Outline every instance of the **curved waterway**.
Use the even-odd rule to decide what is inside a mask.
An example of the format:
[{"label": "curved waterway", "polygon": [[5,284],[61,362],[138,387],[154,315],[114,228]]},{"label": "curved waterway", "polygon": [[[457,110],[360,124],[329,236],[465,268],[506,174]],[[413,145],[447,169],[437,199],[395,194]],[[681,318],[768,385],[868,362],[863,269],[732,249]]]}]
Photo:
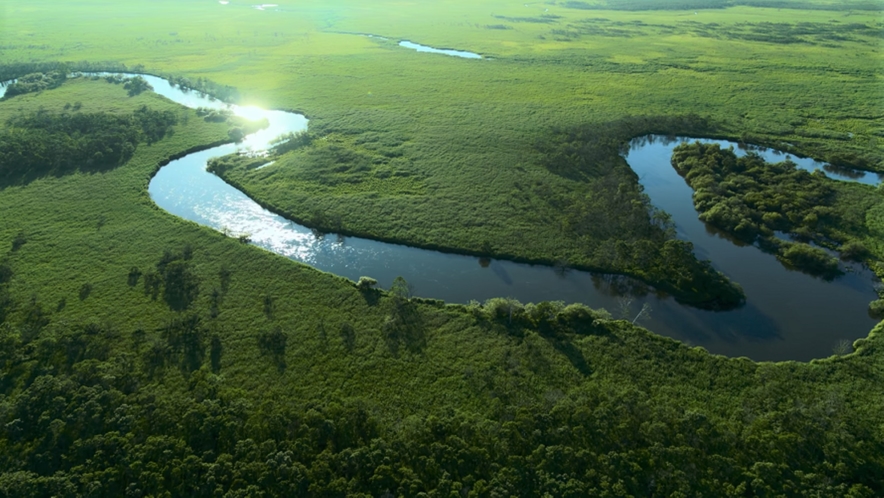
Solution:
[{"label": "curved waterway", "polygon": [[[311,266],[355,280],[364,275],[376,278],[384,288],[400,275],[413,285],[416,295],[454,302],[483,301],[492,297],[513,297],[525,303],[555,300],[580,302],[618,314],[622,302],[619,296],[626,289],[643,286],[630,278],[577,271],[558,272],[554,268],[449,254],[358,238],[332,235],[318,236],[311,230],[265,210],[241,192],[205,170],[208,159],[246,149],[262,150],[279,134],[306,129],[307,120],[298,114],[227,105],[195,92],[181,91],[158,77],[144,76],[158,93],[186,107],[228,108],[245,118],[268,118],[269,128],[249,136],[243,143],[225,145],[189,155],[164,166],[150,182],[149,191],[154,201],[169,213],[233,235],[249,234],[253,244]],[[699,220],[691,202],[691,190],[670,165],[672,150],[682,139],[670,141],[651,136],[634,141],[626,159],[639,176],[654,205],[672,214],[681,238],[694,242],[697,257],[711,259],[715,267],[743,286],[747,296],[746,307],[730,312],[703,311],[680,305],[673,299],[652,294],[634,298],[630,314],[635,315],[646,301],[652,306],[650,320],[639,323],[655,332],[729,356],[746,356],[756,360],[805,360],[829,356],[838,342],[865,337],[876,322],[867,315],[867,304],[876,297],[872,275],[858,267],[831,283],[783,267],[775,258],[753,246],[739,246],[714,233]],[[793,158],[802,168],[813,169],[825,166],[810,160]],[[771,151],[761,151],[770,160],[783,160],[783,156]],[[737,144],[716,141],[727,147]]]},{"label": "curved waterway", "polygon": [[482,59],[481,55],[472,52],[449,49],[440,49],[411,42],[411,41],[404,40],[399,42],[399,46],[415,50],[419,52],[432,53],[440,54],[464,58],[475,59]]}]

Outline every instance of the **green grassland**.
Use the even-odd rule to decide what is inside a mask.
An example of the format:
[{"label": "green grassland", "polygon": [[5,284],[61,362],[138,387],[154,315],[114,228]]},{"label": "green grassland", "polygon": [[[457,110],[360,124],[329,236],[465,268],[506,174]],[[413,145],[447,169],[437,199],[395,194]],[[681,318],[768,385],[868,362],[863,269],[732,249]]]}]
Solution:
[{"label": "green grassland", "polygon": [[[103,111],[126,114],[142,106],[189,116],[171,135],[151,145],[140,144],[128,164],[100,173],[75,172],[0,189],[1,288],[14,301],[0,325],[0,496],[212,495],[411,496],[483,496],[697,494],[739,495],[815,491],[823,495],[872,496],[882,491],[882,335],[877,329],[849,355],[811,362],[770,364],[713,356],[578,305],[565,308],[553,303],[521,307],[497,299],[480,308],[413,299],[402,293],[359,289],[350,281],[309,268],[161,211],[148,199],[147,182],[162,161],[185,150],[227,139],[228,123],[210,123],[148,92],[129,98],[122,86],[77,78],[56,89],[0,102],[2,118],[43,108],[61,110],[72,101],[81,102],[80,112]],[[170,271],[155,298],[145,280],[176,264],[197,288],[183,310],[167,298]]]},{"label": "green grassland", "polygon": [[[580,306],[522,305],[499,299],[482,306],[450,305],[367,289],[162,212],[147,196],[148,180],[162,162],[184,151],[228,140],[231,123],[211,123],[148,92],[130,98],[122,86],[77,78],[56,89],[0,100],[0,127],[15,115],[80,103],[79,112],[131,113],[143,106],[180,116],[173,132],[154,144],[140,143],[129,162],[114,169],[41,178],[0,191],[0,496],[384,496],[642,496],[765,495],[876,496],[884,493],[884,365],[881,327],[854,344],[855,353],[807,363],[760,363],[714,356]],[[618,220],[613,189],[638,202],[644,216],[618,221],[640,235],[612,237],[610,243],[635,241],[655,229],[634,177],[615,152],[630,135],[693,129],[702,117],[706,134],[748,140],[873,169],[882,169],[881,17],[860,2],[802,2],[803,10],[755,7],[744,1],[664,11],[596,10],[603,1],[524,5],[520,2],[290,2],[273,12],[203,1],[15,2],[0,5],[0,59],[5,63],[106,61],[235,86],[244,103],[299,110],[311,117],[311,144],[261,172],[231,169],[232,178],[265,204],[350,231],[458,250],[637,272],[638,266],[589,258],[599,227],[567,216],[575,213]],[[347,33],[368,33],[482,53],[491,60],[461,60],[400,49],[395,43]],[[869,208],[867,226],[880,231],[881,209]],[[858,189],[838,197],[849,203],[868,202]]]},{"label": "green grassland", "polygon": [[[263,204],[314,227],[426,247],[631,274],[665,288],[670,270],[644,265],[659,242],[648,215],[617,217],[642,198],[627,164],[606,149],[604,169],[598,154],[573,158],[575,174],[563,174],[551,166],[550,154],[586,147],[568,142],[572,129],[621,130],[627,135],[697,131],[670,125],[674,116],[698,115],[708,119],[702,134],[749,140],[824,159],[871,168],[881,168],[881,23],[879,10],[785,10],[741,6],[725,9],[646,11],[598,11],[552,4],[450,2],[399,3],[291,2],[263,12],[244,5],[205,2],[95,3],[64,7],[52,2],[15,2],[6,7],[8,23],[0,53],[9,62],[107,60],[237,86],[244,102],[303,111],[310,117],[314,144],[259,172],[233,171],[224,176]],[[687,301],[708,302],[734,291],[725,283],[690,282],[676,288],[666,288]],[[467,60],[415,52],[395,46],[398,39],[479,52],[491,60]],[[612,236],[574,217],[602,210],[624,236]],[[596,203],[597,193],[624,183],[632,192],[618,199]],[[330,176],[323,170],[330,160],[345,163]],[[618,126],[631,115],[644,117],[627,127]],[[387,41],[357,35],[369,32],[391,38]],[[630,255],[611,248],[626,241]],[[685,262],[693,272],[704,274],[696,262]],[[630,136],[612,136],[609,140],[620,143]]]},{"label": "green grassland", "polygon": [[[643,219],[622,207],[642,200],[633,174],[613,150],[634,134],[687,132],[741,139],[847,165],[882,168],[881,11],[862,10],[862,4],[814,3],[820,9],[800,10],[739,5],[728,8],[653,11],[589,10],[568,4],[475,3],[455,1],[402,3],[296,2],[262,12],[244,5],[203,2],[158,2],[72,8],[57,26],[43,23],[47,11],[67,8],[40,2],[8,5],[2,55],[11,62],[38,60],[109,60],[236,86],[244,102],[305,112],[310,118],[314,144],[258,172],[230,171],[225,177],[265,205],[316,228],[441,249],[631,274],[666,288],[667,264],[645,265],[660,245],[648,212]],[[395,46],[398,39],[479,52],[489,60],[469,60],[419,53]],[[693,281],[669,290],[686,300],[709,301],[709,282]],[[601,215],[619,229],[613,237],[584,219]],[[602,152],[579,141],[593,134],[609,134]],[[705,126],[682,128],[672,124],[684,116],[702,116]],[[610,200],[599,194],[621,184],[629,188],[625,198]],[[618,242],[627,243],[629,254],[611,257]],[[693,272],[704,274],[696,262],[685,262]],[[374,33],[390,40],[365,37],[358,33]]]}]

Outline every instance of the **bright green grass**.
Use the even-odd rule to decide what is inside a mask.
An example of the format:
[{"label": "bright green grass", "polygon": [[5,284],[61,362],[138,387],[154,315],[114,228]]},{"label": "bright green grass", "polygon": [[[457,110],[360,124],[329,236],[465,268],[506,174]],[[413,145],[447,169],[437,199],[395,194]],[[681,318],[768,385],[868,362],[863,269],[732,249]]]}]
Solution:
[{"label": "bright green grass", "polygon": [[[331,184],[298,153],[264,171],[230,179],[253,197],[301,220],[334,220],[334,226],[316,225],[416,245],[635,273],[635,269],[594,258],[595,248],[568,228],[563,212],[581,210],[579,199],[594,179],[575,181],[547,172],[535,144],[551,141],[550,129],[592,123],[601,128],[629,115],[670,116],[694,113],[711,118],[714,134],[769,144],[791,143],[791,151],[881,168],[882,149],[881,18],[874,11],[769,9],[749,7],[692,11],[607,11],[568,9],[557,5],[492,2],[282,2],[278,12],[205,2],[158,2],[94,3],[13,2],[6,7],[7,28],[0,37],[0,56],[9,61],[46,60],[115,60],[156,70],[207,78],[238,87],[247,103],[305,111],[317,136],[359,154],[363,145],[381,144],[392,154],[370,171],[340,171]],[[479,61],[419,53],[395,46],[399,39],[478,52],[494,59]],[[753,39],[760,34],[783,36],[796,43],[770,43]],[[391,38],[385,41],[347,33],[373,33]],[[564,204],[550,202],[553,197],[571,199]],[[513,29],[488,29],[499,24]]]}]

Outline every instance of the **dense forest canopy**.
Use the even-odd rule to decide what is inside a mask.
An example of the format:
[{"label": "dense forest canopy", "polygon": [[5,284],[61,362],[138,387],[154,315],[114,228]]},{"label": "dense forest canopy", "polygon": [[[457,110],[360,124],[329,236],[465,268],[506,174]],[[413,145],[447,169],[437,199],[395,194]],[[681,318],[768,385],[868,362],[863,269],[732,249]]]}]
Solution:
[{"label": "dense forest canopy", "polygon": [[[697,143],[679,145],[673,152],[672,164],[694,190],[693,202],[702,220],[747,243],[760,243],[762,247],[777,254],[778,259],[789,265],[828,278],[834,278],[842,273],[837,259],[822,248],[839,250],[843,258],[873,263],[881,255],[873,255],[863,242],[871,235],[863,213],[879,195],[874,189],[859,185],[840,185],[827,177],[823,171],[808,172],[797,168],[789,159],[779,163],[769,163],[752,151],[739,158],[732,149],[723,149],[717,144]],[[857,203],[851,199],[850,191],[861,190],[868,202]],[[781,234],[794,238],[787,241]]]}]

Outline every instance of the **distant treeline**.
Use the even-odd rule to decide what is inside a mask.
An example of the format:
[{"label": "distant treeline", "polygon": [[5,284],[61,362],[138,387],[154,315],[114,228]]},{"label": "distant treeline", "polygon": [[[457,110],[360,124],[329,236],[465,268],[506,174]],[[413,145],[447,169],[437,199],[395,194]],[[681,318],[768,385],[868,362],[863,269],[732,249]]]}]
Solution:
[{"label": "distant treeline", "polygon": [[128,115],[116,115],[108,113],[81,113],[74,110],[57,113],[45,111],[13,117],[0,132],[0,182],[5,184],[26,181],[45,175],[63,175],[78,170],[100,170],[116,167],[130,159],[140,142],[152,143],[163,138],[177,122],[177,116],[171,111],[156,111],[143,107]]},{"label": "distant treeline", "polygon": [[[147,69],[142,65],[128,66],[122,63],[108,62],[82,62],[56,62],[12,63],[0,64],[0,82],[5,82],[35,73],[49,73],[56,72],[65,75],[76,72],[91,73],[109,72],[118,73],[144,73]],[[168,80],[174,85],[206,94],[226,102],[233,103],[238,102],[240,95],[234,87],[213,82],[204,78],[193,79],[178,75],[155,73],[155,74]]]},{"label": "distant treeline", "polygon": [[879,2],[861,0],[824,3],[798,0],[794,1],[788,0],[607,0],[592,3],[576,0],[561,2],[561,6],[568,8],[584,10],[624,10],[631,11],[654,10],[685,10],[718,9],[739,6],[746,6],[766,8],[812,10],[855,10],[878,11],[884,10]]}]

